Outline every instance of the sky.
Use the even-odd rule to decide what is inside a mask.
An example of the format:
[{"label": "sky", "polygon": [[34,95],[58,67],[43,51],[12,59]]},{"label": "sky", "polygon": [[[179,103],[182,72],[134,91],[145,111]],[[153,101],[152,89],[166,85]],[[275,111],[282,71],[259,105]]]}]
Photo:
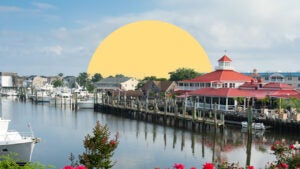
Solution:
[{"label": "sky", "polygon": [[160,20],[176,25],[191,34],[199,42],[206,52],[213,67],[217,66],[217,60],[225,54],[229,56],[236,71],[243,72],[251,72],[254,68],[261,72],[291,72],[300,71],[300,0],[253,0],[249,1],[233,0],[127,0],[47,0],[40,1],[36,0],[0,0],[0,72],[14,72],[21,76],[32,75],[56,75],[60,73],[76,76],[87,71],[89,62],[98,45],[111,33],[117,29],[129,23],[144,20]]}]

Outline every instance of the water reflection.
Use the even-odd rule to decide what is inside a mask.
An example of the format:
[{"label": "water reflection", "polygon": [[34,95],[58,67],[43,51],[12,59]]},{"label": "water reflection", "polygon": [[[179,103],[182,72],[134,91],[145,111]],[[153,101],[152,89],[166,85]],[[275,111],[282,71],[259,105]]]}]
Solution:
[{"label": "water reflection", "polygon": [[263,168],[266,162],[275,160],[270,151],[271,144],[276,140],[285,138],[288,144],[300,140],[300,136],[292,133],[279,133],[275,131],[253,131],[249,136],[247,132],[240,128],[229,127],[225,128],[223,133],[212,128],[197,132],[193,132],[176,128],[149,123],[142,121],[133,120],[93,111],[94,110],[80,110],[76,112],[66,108],[60,108],[47,105],[38,105],[27,102],[25,103],[13,100],[2,100],[2,110],[4,116],[12,120],[13,129],[22,130],[29,120],[32,125],[36,135],[42,138],[41,142],[36,146],[32,157],[32,161],[38,161],[44,164],[51,164],[59,168],[69,163],[68,156],[71,152],[76,155],[83,152],[83,140],[86,135],[91,132],[97,120],[102,124],[107,124],[110,130],[112,135],[119,131],[120,137],[120,144],[115,153],[114,158],[117,162],[113,169],[123,168],[121,169],[144,168],[150,169],[155,167],[166,168],[172,168],[174,163],[184,163],[188,169],[193,166],[199,168],[206,162],[216,161],[221,162],[225,161],[234,162],[239,162],[242,167],[249,163],[257,168]]}]

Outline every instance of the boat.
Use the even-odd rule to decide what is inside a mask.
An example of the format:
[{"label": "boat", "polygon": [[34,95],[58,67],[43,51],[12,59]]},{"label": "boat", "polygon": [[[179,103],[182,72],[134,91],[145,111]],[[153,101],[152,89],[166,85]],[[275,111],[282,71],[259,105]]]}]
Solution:
[{"label": "boat", "polygon": [[41,91],[37,91],[35,94],[35,95],[32,96],[32,100],[35,102],[50,102],[50,98],[51,98],[49,94],[45,91],[43,90],[39,90]]},{"label": "boat", "polygon": [[79,110],[80,109],[93,109],[94,107],[94,97],[90,97],[88,98],[82,99],[77,102]]},{"label": "boat", "polygon": [[51,96],[50,103],[50,104],[61,105],[68,105],[72,104],[72,94],[70,93],[66,93],[62,92],[64,93],[59,93],[55,95],[52,98]]},{"label": "boat", "polygon": [[34,137],[32,132],[26,133],[22,133],[22,134],[17,131],[12,131],[8,130],[8,125],[9,127],[10,120],[7,120],[0,117],[0,158],[4,155],[8,155],[13,154],[17,155],[12,157],[13,158],[19,162],[30,162],[31,160],[32,153],[34,148],[34,145],[39,142],[39,139]]},{"label": "boat", "polygon": [[[254,123],[256,122],[252,123],[252,128],[256,130],[262,130],[266,129],[266,128],[263,123]],[[242,123],[241,121],[242,128],[248,128],[248,122],[244,121]]]}]

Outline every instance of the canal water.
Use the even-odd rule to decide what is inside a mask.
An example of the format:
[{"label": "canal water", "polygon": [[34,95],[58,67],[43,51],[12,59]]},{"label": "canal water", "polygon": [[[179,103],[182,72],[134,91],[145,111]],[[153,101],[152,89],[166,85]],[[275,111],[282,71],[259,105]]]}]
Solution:
[{"label": "canal water", "polygon": [[214,161],[220,161],[239,162],[240,166],[245,166],[247,159],[257,168],[263,168],[267,162],[272,162],[275,158],[270,150],[270,146],[274,141],[284,139],[289,143],[296,141],[300,141],[300,137],[299,133],[288,133],[285,131],[275,131],[255,132],[252,134],[251,151],[247,155],[247,133],[239,127],[227,126],[222,134],[218,129],[215,133],[213,129],[202,131],[193,132],[185,130],[124,118],[98,112],[89,109],[83,110],[73,111],[68,107],[55,107],[48,104],[35,104],[28,101],[23,103],[15,98],[0,98],[1,102],[1,106],[2,118],[11,119],[10,129],[27,132],[32,128],[35,136],[42,140],[35,147],[32,156],[32,161],[41,163],[47,165],[52,165],[59,169],[71,163],[67,158],[72,152],[76,157],[84,151],[83,144],[84,137],[91,132],[98,119],[102,125],[107,124],[111,133],[112,138],[118,131],[120,143],[112,159],[116,162],[113,169],[154,169],[155,167],[166,168],[171,168],[176,163],[183,163],[188,168],[192,167],[201,168],[204,163]]}]

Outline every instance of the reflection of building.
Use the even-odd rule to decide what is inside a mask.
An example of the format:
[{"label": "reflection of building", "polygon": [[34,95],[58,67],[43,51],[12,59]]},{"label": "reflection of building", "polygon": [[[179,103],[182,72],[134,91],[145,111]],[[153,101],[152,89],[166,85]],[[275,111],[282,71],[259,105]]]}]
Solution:
[{"label": "reflection of building", "polygon": [[[261,79],[262,82],[276,82],[285,83],[294,87],[298,90],[300,90],[300,72],[260,72],[259,74],[255,68],[253,73],[243,73],[246,75],[252,76],[252,77],[257,79]],[[253,75],[255,74],[256,76],[254,77]]]}]

